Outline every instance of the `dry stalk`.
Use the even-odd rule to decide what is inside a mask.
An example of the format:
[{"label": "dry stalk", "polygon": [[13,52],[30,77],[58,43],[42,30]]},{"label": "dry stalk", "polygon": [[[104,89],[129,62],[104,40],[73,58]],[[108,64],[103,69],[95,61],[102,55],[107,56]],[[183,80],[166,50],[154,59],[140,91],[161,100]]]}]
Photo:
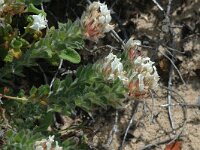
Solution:
[{"label": "dry stalk", "polygon": [[118,130],[118,122],[119,114],[118,110],[116,110],[115,117],[115,119],[114,124],[109,137],[107,142],[106,145],[107,146],[109,147],[111,144],[113,140],[113,136],[115,135]]},{"label": "dry stalk", "polygon": [[55,74],[54,75],[54,76],[51,81],[50,86],[51,89],[52,87],[54,82],[58,74],[58,73],[60,70],[63,64],[63,59],[60,59],[60,62],[57,70]]},{"label": "dry stalk", "polygon": [[132,113],[131,118],[125,131],[125,133],[121,144],[119,148],[119,150],[123,150],[123,149],[127,135],[130,128],[132,124],[135,117],[135,114],[137,111],[138,106],[140,102],[137,100],[133,103]]}]

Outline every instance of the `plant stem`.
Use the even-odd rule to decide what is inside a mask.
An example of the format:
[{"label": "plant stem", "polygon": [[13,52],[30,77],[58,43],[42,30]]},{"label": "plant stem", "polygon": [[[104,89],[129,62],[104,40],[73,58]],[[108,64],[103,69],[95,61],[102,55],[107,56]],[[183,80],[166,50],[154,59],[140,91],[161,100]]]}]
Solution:
[{"label": "plant stem", "polygon": [[16,97],[4,95],[2,95],[2,97],[8,99],[13,100],[24,101],[28,101],[28,99],[24,97],[20,98],[21,97]]}]

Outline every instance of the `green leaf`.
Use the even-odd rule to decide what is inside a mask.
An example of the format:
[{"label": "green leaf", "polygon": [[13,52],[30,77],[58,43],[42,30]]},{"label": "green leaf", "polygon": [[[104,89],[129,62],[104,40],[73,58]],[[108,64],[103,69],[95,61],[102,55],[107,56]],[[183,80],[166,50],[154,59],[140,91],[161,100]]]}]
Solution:
[{"label": "green leaf", "polygon": [[11,46],[14,48],[19,49],[23,46],[23,44],[20,39],[13,38],[11,42]]},{"label": "green leaf", "polygon": [[13,60],[13,53],[10,51],[9,50],[5,58],[4,59],[5,62],[12,62]]},{"label": "green leaf", "polygon": [[6,140],[6,144],[5,144],[2,146],[1,147],[2,150],[32,150],[34,149],[34,146],[35,142],[40,140],[44,137],[39,133],[35,133],[29,130],[25,130],[21,129],[23,130],[17,131],[9,130],[5,136]]},{"label": "green leaf", "polygon": [[60,58],[66,60],[67,60],[73,63],[77,63],[76,64],[80,63],[81,59],[80,55],[74,50],[69,48],[62,50],[59,55]]},{"label": "green leaf", "polygon": [[50,112],[50,111],[46,113],[44,117],[39,121],[41,121],[40,124],[40,128],[39,126],[38,130],[43,131],[47,129],[51,124],[53,121],[53,114],[54,116],[53,112]]},{"label": "green leaf", "polygon": [[50,90],[50,89],[49,85],[43,85],[39,87],[38,90],[38,95],[41,96],[45,96],[49,94]]},{"label": "green leaf", "polygon": [[[30,12],[37,14],[41,14],[40,13],[45,16],[46,16],[46,13],[44,11],[37,8],[33,5],[33,3],[37,3],[36,0],[35,1],[34,0],[32,4],[30,1],[27,9],[29,13]],[[40,3],[41,5],[40,1],[38,1],[38,5]]]},{"label": "green leaf", "polygon": [[34,95],[35,93],[36,95],[37,89],[34,85],[29,92],[30,96]]}]

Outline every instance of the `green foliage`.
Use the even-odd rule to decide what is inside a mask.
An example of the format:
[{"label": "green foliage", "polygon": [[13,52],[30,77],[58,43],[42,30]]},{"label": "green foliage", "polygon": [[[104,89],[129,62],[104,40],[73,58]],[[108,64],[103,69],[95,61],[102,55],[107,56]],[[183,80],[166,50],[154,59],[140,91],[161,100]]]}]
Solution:
[{"label": "green foliage", "polygon": [[52,91],[49,97],[50,104],[51,106],[51,104],[55,106],[55,102],[57,103],[55,108],[60,111],[69,113],[73,113],[75,107],[79,107],[83,109],[88,112],[94,111],[97,107],[102,107],[106,109],[109,105],[115,108],[120,107],[122,106],[125,90],[120,80],[117,80],[113,83],[111,83],[105,82],[103,78],[100,73],[96,70],[94,68],[92,65],[89,65],[85,67],[80,67],[77,72],[77,76],[75,80],[74,80],[69,76],[68,76],[63,80],[61,80],[57,79],[54,84],[53,87]]},{"label": "green foliage", "polygon": [[64,149],[65,150],[89,150],[90,148],[84,143],[79,143],[79,144],[74,141],[75,140],[67,139],[69,140],[65,140],[62,144],[62,145]]},{"label": "green foliage", "polygon": [[57,29],[51,28],[46,35],[46,37],[37,42],[33,48],[33,50],[41,51],[45,53],[48,58],[51,58],[50,61],[53,64],[57,64],[59,59],[61,58],[62,59],[67,60],[73,63],[79,63],[81,59],[80,60],[80,56],[76,51],[76,49],[78,49],[82,48],[84,43],[83,41],[83,37],[81,29],[78,22],[71,23],[73,22],[69,21],[65,24],[59,23],[59,28]]},{"label": "green foliage", "polygon": [[0,76],[0,80],[1,82],[5,82],[14,75],[21,76],[25,76],[22,73],[24,67],[29,67],[34,66],[36,65],[35,61],[36,57],[30,49],[28,49],[22,56],[22,57],[16,60],[15,59],[11,62],[6,63],[3,67],[0,68],[0,72],[1,72]]},{"label": "green foliage", "polygon": [[[22,127],[27,126],[32,127],[39,126],[37,127],[40,131],[47,129],[48,126],[52,124],[53,112],[59,112],[62,114],[70,115],[75,114],[75,108],[77,107],[81,108],[87,112],[92,112],[99,107],[106,109],[109,107],[117,108],[122,106],[125,92],[126,92],[123,85],[119,79],[114,82],[109,82],[105,81],[102,75],[95,69],[94,65],[89,65],[85,67],[80,67],[77,72],[77,76],[74,80],[69,74],[62,80],[56,78],[51,91],[49,85],[42,85],[38,88],[34,87],[30,90],[27,103],[22,105],[17,103],[10,105],[9,103],[11,109],[9,111],[15,110],[15,115],[12,116],[14,123]],[[34,122],[39,122],[35,125]],[[25,113],[26,117],[23,116]]]},{"label": "green foliage", "polygon": [[2,150],[34,150],[34,147],[35,141],[40,140],[42,138],[41,134],[37,133],[36,134],[31,132],[30,130],[22,130],[19,132],[15,132],[11,130],[10,129],[7,133],[5,138],[7,139],[6,142],[5,146],[4,144]]},{"label": "green foliage", "polygon": [[[47,115],[46,113],[47,107],[43,105],[40,105],[40,103],[34,102],[24,103],[20,103],[16,101],[9,101],[5,103],[4,102],[4,107],[10,109],[7,109],[6,113],[9,114],[10,118],[11,119],[10,124],[19,130],[26,129],[32,129],[36,127],[39,128],[42,126],[43,126],[45,115]],[[50,125],[49,121],[47,121],[48,123],[48,125]]]},{"label": "green foliage", "polygon": [[[82,33],[80,28],[78,22],[74,22],[68,21],[68,23],[64,24],[59,24],[59,29],[53,29],[53,28],[49,30],[45,38],[42,39],[34,44],[32,44],[30,48],[23,52],[22,56],[17,59],[13,59],[13,53],[8,53],[4,55],[5,59],[8,61],[0,70],[2,72],[0,75],[0,81],[5,82],[7,78],[8,79],[14,75],[23,76],[22,72],[24,67],[30,67],[36,65],[35,60],[41,58],[45,59],[51,63],[55,65],[57,65],[59,61],[59,59],[62,59],[67,60],[73,63],[79,63],[81,60],[80,56],[75,49],[79,49],[83,47],[84,42],[83,41]],[[16,48],[27,47],[28,43],[27,41],[22,38],[13,38],[11,42],[11,46]],[[4,35],[8,35],[10,33],[4,33]],[[17,51],[14,52],[17,54]],[[3,57],[3,55],[0,56]]]},{"label": "green foliage", "polygon": [[[22,130],[18,132],[17,131],[10,130],[8,130],[5,136],[6,142],[1,148],[3,150],[35,150],[35,146],[34,146],[36,141],[39,141],[43,139],[47,139],[48,136],[47,135],[45,136],[41,134],[38,132],[33,132],[29,130]],[[85,143],[83,139],[80,144],[71,139],[67,139],[63,141],[61,146],[62,146],[64,150],[88,150],[89,148]]]}]

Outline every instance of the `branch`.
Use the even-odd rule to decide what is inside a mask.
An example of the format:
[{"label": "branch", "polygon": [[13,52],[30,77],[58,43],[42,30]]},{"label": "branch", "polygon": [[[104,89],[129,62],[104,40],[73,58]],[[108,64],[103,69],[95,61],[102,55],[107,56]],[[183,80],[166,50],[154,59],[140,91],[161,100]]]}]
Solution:
[{"label": "branch", "polygon": [[123,140],[119,148],[119,150],[123,150],[123,148],[127,135],[130,128],[133,122],[135,115],[135,114],[137,110],[138,104],[139,106],[139,102],[140,101],[136,100],[133,105],[132,112],[132,116],[129,122],[124,135]]},{"label": "branch", "polygon": [[25,101],[27,101],[29,100],[25,97],[16,97],[4,95],[1,95],[0,97],[5,98],[11,100]]},{"label": "branch", "polygon": [[63,59],[60,59],[60,62],[57,70],[50,84],[50,89],[51,89],[56,78],[60,69],[61,69],[63,63]]},{"label": "branch", "polygon": [[159,52],[169,60],[178,73],[178,74],[180,77],[184,85],[186,85],[186,84],[179,70],[174,63],[175,62],[171,59],[165,54],[161,51],[159,49]]},{"label": "branch", "polygon": [[[174,128],[174,123],[172,118],[171,105],[172,101],[171,98],[171,94],[172,96],[171,90],[168,90],[168,94],[167,99],[168,97],[168,105],[169,103],[168,109],[168,113],[171,127],[174,132],[175,126]],[[173,65],[171,65],[169,74],[168,87],[170,89],[172,89],[172,77],[173,69]],[[174,60],[174,58],[171,59]]]},{"label": "branch", "polygon": [[112,144],[114,134],[118,131],[118,120],[119,114],[118,110],[116,110],[115,117],[115,121],[110,135],[107,142],[106,146],[110,146],[111,142]]},{"label": "branch", "polygon": [[157,6],[161,11],[165,11],[164,10],[161,6],[156,0],[152,0]]},{"label": "branch", "polygon": [[115,39],[117,41],[121,43],[124,50],[125,44],[123,41],[115,31],[116,30],[111,30],[111,34]]}]

